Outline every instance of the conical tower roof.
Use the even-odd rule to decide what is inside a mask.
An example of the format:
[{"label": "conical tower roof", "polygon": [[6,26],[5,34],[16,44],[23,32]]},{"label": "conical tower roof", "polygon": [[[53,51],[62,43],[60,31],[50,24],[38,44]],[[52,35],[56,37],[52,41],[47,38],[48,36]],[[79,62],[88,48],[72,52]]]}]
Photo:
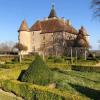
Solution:
[{"label": "conical tower roof", "polygon": [[81,29],[79,31],[77,38],[75,40],[74,47],[87,47],[88,49],[89,45],[89,44],[87,40],[86,35],[85,36],[82,26]]},{"label": "conical tower roof", "polygon": [[48,17],[48,18],[52,18],[56,17],[57,18],[56,12],[54,8],[54,5],[52,5],[52,8],[50,13]]},{"label": "conical tower roof", "polygon": [[23,31],[29,31],[29,29],[25,20],[23,20],[21,25],[18,31],[18,32]]},{"label": "conical tower roof", "polygon": [[86,30],[82,25],[79,31],[81,31],[84,36],[89,36]]}]

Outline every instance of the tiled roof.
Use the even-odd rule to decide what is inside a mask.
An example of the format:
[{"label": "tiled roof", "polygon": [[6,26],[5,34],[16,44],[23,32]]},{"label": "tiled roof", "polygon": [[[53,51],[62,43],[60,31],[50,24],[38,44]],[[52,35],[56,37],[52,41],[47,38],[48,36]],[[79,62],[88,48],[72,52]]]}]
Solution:
[{"label": "tiled roof", "polygon": [[77,34],[77,30],[70,25],[67,25],[69,24],[62,19],[54,18],[50,18],[52,19],[48,19],[43,21],[37,21],[30,29],[30,31],[40,31],[41,29],[41,33],[49,33],[60,32],[65,31],[70,33]]},{"label": "tiled roof", "polygon": [[36,22],[30,29],[30,31],[37,31],[41,30],[41,25],[40,21],[36,21]]},{"label": "tiled roof", "polygon": [[18,32],[21,31],[29,31],[29,29],[25,20],[23,20],[21,25],[18,31]]}]

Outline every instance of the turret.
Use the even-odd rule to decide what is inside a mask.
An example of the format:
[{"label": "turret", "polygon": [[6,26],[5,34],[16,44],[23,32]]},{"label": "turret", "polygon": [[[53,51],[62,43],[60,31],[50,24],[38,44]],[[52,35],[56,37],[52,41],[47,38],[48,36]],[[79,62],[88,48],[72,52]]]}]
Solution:
[{"label": "turret", "polygon": [[30,32],[27,24],[25,20],[23,20],[21,25],[18,31],[19,33],[19,43],[20,43],[28,48],[28,50],[24,52],[23,53],[23,54],[27,54],[32,51],[31,49],[32,45],[31,47],[32,43],[31,45],[31,39],[32,35],[31,37],[31,32]]},{"label": "turret", "polygon": [[54,6],[54,5],[53,3],[51,11],[48,17],[49,18],[57,18],[56,12]]},{"label": "turret", "polygon": [[79,29],[79,32],[76,39],[75,40],[75,44],[74,45],[75,47],[79,47],[88,48],[89,46],[89,44],[87,38],[88,35],[86,31],[83,26]]},{"label": "turret", "polygon": [[23,20],[21,25],[18,31],[18,32],[23,31],[29,31],[27,24],[25,20]]}]

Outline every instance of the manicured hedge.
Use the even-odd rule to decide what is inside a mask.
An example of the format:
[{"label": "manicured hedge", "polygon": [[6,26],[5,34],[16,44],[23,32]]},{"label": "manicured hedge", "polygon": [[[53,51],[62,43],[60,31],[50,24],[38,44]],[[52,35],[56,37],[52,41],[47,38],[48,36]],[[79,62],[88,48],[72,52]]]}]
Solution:
[{"label": "manicured hedge", "polygon": [[71,65],[60,63],[48,63],[48,67],[51,69],[56,69],[67,70],[71,70]]},{"label": "manicured hedge", "polygon": [[48,62],[55,63],[67,63],[68,65],[69,62],[66,57],[59,57],[53,56],[49,56],[46,61]]},{"label": "manicured hedge", "polygon": [[10,92],[12,92],[17,95],[22,97],[26,100],[89,100],[89,99],[83,96],[82,97],[68,92],[60,91],[57,89],[51,89],[46,86],[42,86],[30,84],[24,83],[26,82],[21,82],[13,80],[0,80],[0,87],[4,90]]},{"label": "manicured hedge", "polygon": [[100,72],[100,66],[87,66],[83,65],[85,66],[79,65],[72,65],[71,68],[72,70],[81,71],[96,72]]},{"label": "manicured hedge", "polygon": [[[22,65],[24,64],[17,64],[13,65],[15,64],[10,64],[10,67],[12,68],[8,69],[0,68],[0,79],[17,79],[19,76],[21,72],[21,70],[26,70],[27,69],[29,65],[27,64]],[[8,65],[7,64],[7,66],[8,66]]]},{"label": "manicured hedge", "polygon": [[52,83],[53,78],[52,80],[53,76],[53,73],[48,67],[41,57],[38,55],[37,55],[35,59],[29,67],[22,75],[21,77],[20,75],[20,81],[32,83],[41,85],[45,85],[50,83],[51,81]]}]

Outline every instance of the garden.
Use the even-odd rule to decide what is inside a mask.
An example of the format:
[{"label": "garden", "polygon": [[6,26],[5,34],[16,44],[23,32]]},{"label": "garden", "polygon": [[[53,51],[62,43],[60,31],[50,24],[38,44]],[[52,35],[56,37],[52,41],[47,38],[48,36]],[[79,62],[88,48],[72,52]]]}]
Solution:
[{"label": "garden", "polygon": [[[23,58],[21,63],[19,63],[16,57],[4,57],[0,58],[1,59],[0,68],[0,88],[5,91],[11,93],[12,93],[21,98],[27,100],[99,100],[100,96],[100,68],[99,66],[95,66],[98,62],[99,64],[99,60],[86,60],[86,61],[82,59],[77,60],[77,62],[73,57],[73,64],[70,59],[66,57],[47,57],[44,62],[43,59],[40,57],[39,56],[37,60],[36,57],[31,55],[32,56],[26,56]],[[16,100],[14,99],[13,99],[11,100]]]}]

